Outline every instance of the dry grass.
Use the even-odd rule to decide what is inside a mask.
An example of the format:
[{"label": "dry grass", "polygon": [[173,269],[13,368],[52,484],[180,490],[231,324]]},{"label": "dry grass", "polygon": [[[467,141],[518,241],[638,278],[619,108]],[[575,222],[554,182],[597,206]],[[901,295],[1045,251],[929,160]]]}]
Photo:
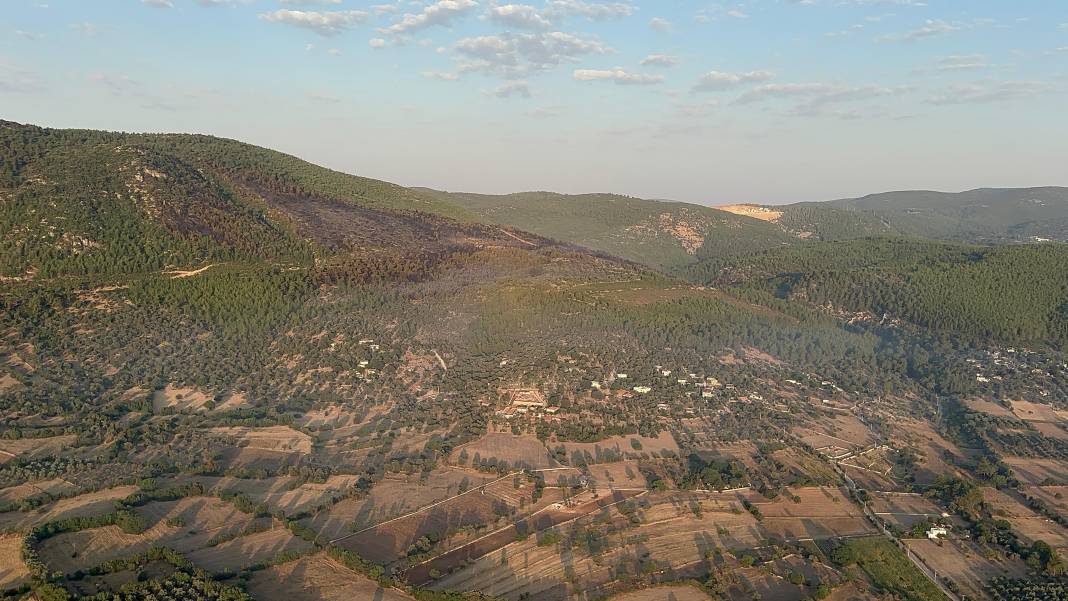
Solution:
[{"label": "dry grass", "polygon": [[22,537],[17,535],[0,535],[0,592],[18,586],[27,580],[29,576],[29,570],[22,560],[21,556],[22,542]]},{"label": "dry grass", "polygon": [[[565,448],[569,458],[576,450],[593,457],[594,462],[600,462],[599,458],[607,451],[616,456],[638,455],[639,454],[658,455],[665,450],[675,453],[679,453],[679,447],[673,436],[669,432],[663,431],[655,438],[639,436],[615,436],[596,443],[579,443],[569,442],[561,443]],[[632,441],[637,441],[641,449],[636,449]]]},{"label": "dry grass", "polygon": [[458,462],[460,454],[465,450],[468,456],[468,463],[474,465],[479,459],[484,460],[495,459],[499,461],[507,461],[510,466],[517,466],[536,469],[548,468],[554,465],[544,445],[535,437],[531,435],[516,436],[509,433],[491,432],[470,443],[457,448],[450,457],[450,461]]},{"label": "dry grass", "polygon": [[55,455],[64,450],[68,449],[75,441],[76,435],[70,434],[61,436],[42,438],[30,438],[14,440],[0,439],[0,457],[5,456],[9,459],[16,457],[30,459]]},{"label": "dry grass", "polygon": [[137,491],[139,487],[130,485],[112,488],[60,500],[42,507],[32,513],[11,512],[0,514],[0,530],[26,530],[38,524],[65,518],[90,516],[107,513],[114,509],[114,501],[124,498]]},{"label": "dry grass", "polygon": [[876,492],[872,494],[871,506],[877,515],[882,519],[898,527],[906,530],[928,518],[939,519],[944,511],[931,501],[920,494]]},{"label": "dry grass", "polygon": [[232,438],[236,440],[238,445],[247,448],[265,451],[308,454],[312,449],[312,441],[310,436],[286,426],[257,427],[221,427],[211,428],[210,432],[214,434]]},{"label": "dry grass", "polygon": [[983,588],[986,582],[996,577],[1025,578],[1029,572],[1026,567],[1020,560],[995,562],[984,557],[980,549],[969,541],[953,540],[945,540],[938,542],[923,539],[906,541],[907,547],[941,578],[948,577],[958,585],[970,598],[981,599],[987,598]]},{"label": "dry grass", "polygon": [[710,601],[711,597],[695,587],[687,586],[660,586],[656,587],[627,593],[612,597],[612,601]]},{"label": "dry grass", "polygon": [[1012,401],[1012,413],[1021,420],[1035,422],[1058,423],[1062,422],[1061,418],[1052,406],[1025,401]]},{"label": "dry grass", "polygon": [[467,470],[451,468],[443,468],[432,471],[425,483],[421,483],[418,476],[403,477],[395,476],[388,477],[376,484],[365,499],[346,499],[300,523],[320,533],[323,538],[329,540],[342,536],[351,532],[410,512],[458,494],[463,488],[470,489],[493,479],[489,475]]},{"label": "dry grass", "polygon": [[988,414],[993,416],[1010,418],[1015,417],[1014,413],[1009,409],[998,403],[985,399],[973,398],[965,401],[964,403],[970,410]]},{"label": "dry grass", "polygon": [[1068,547],[1068,530],[1051,520],[1035,512],[1029,508],[1013,494],[1004,492],[990,487],[983,487],[983,495],[993,514],[1009,521],[1016,532],[1029,543],[1040,540],[1058,548]]},{"label": "dry grass", "polygon": [[310,543],[294,536],[287,529],[279,527],[274,529],[236,538],[212,547],[202,548],[187,554],[187,558],[199,567],[213,573],[228,572],[236,572],[249,567],[257,563],[267,561],[282,553],[306,551],[312,547]]},{"label": "dry grass", "polygon": [[[44,541],[40,548],[41,558],[53,569],[69,573],[79,569],[86,569],[112,559],[130,556],[143,552],[156,545],[169,547],[183,553],[206,547],[212,539],[239,533],[251,523],[252,519],[229,504],[213,497],[189,497],[178,501],[150,503],[135,510],[147,519],[150,528],[141,534],[126,534],[114,525],[57,535]],[[172,526],[165,523],[172,518],[180,519],[183,525]]]},{"label": "dry grass", "polygon": [[24,499],[35,497],[45,494],[59,494],[77,489],[77,487],[66,480],[57,478],[55,479],[28,483],[16,486],[0,489],[0,504],[5,503],[19,502]]},{"label": "dry grass", "polygon": [[799,504],[784,496],[771,502],[758,498],[750,501],[763,513],[762,527],[772,534],[786,540],[824,539],[842,536],[854,536],[875,531],[863,515],[862,511],[850,501],[846,493],[839,489],[827,487],[792,489],[790,493],[801,498]]},{"label": "dry grass", "polygon": [[1003,462],[1010,466],[1018,479],[1030,485],[1042,485],[1048,481],[1053,484],[1068,484],[1068,463],[1061,460],[1007,456],[1002,458]]},{"label": "dry grass", "polygon": [[411,597],[394,589],[384,589],[375,582],[346,568],[321,553],[254,573],[246,588],[254,598],[263,601],[411,601]]}]

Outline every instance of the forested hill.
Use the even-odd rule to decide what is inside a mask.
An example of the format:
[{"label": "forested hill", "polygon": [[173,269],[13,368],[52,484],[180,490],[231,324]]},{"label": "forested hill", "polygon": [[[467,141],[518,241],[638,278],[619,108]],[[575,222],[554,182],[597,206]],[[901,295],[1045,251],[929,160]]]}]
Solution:
[{"label": "forested hill", "polygon": [[978,189],[960,193],[946,193],[926,191],[893,192],[831,202],[831,206],[855,209],[876,214],[887,221],[896,231],[913,236],[976,242],[1032,241],[1036,239],[1068,241],[1068,188],[1043,187],[1012,189]]},{"label": "forested hill", "polygon": [[650,200],[611,194],[568,195],[546,192],[530,192],[505,195],[488,195],[443,192],[427,189],[416,190],[429,199],[457,206],[474,214],[484,221],[513,227],[551,238],[570,242],[659,268],[678,268],[707,257],[737,255],[799,242],[798,237],[764,221],[704,206],[684,203]]},{"label": "forested hill", "polygon": [[430,255],[446,255],[456,250],[489,245],[538,247],[547,241],[474,222],[463,210],[414,193],[400,186],[331,171],[283,154],[234,141],[196,135],[142,135],[79,130],[54,130],[0,121],[0,264],[0,276],[15,277],[142,272],[196,266],[209,262],[263,260],[279,263],[306,263],[348,253],[347,261],[389,262],[425,263]]},{"label": "forested hill", "polygon": [[700,282],[732,287],[741,293],[765,294],[822,307],[845,317],[878,321],[899,320],[977,341],[998,341],[1014,343],[1068,342],[1068,247],[1058,244],[1015,245],[986,247],[898,238],[877,238],[820,243],[769,251],[738,259],[703,262],[690,270],[691,277]]}]

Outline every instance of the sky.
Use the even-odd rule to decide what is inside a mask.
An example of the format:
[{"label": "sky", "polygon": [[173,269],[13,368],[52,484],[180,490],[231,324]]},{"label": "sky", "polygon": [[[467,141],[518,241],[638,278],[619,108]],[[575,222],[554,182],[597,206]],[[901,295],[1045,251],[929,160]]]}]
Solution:
[{"label": "sky", "polygon": [[1068,185],[1068,1],[1056,0],[757,0],[730,2],[622,0],[399,0],[4,0],[0,22],[0,119],[53,127],[214,134],[277,149],[333,169],[412,186],[486,193],[547,190],[570,193],[603,192],[713,204],[736,202],[776,203],[843,198],[891,190]]}]

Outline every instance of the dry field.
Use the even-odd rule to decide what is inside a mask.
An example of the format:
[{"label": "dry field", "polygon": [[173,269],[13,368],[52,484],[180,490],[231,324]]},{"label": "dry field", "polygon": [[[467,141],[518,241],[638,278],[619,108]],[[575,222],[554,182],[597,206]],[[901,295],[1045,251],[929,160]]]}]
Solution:
[{"label": "dry field", "polygon": [[108,513],[114,509],[114,501],[124,498],[138,491],[138,486],[127,485],[85,494],[57,501],[39,508],[31,513],[15,512],[0,513],[0,530],[26,530],[38,524],[65,518],[90,516]]},{"label": "dry field", "polygon": [[912,493],[900,493],[874,492],[872,496],[871,506],[874,512],[882,519],[904,530],[908,530],[918,523],[928,518],[939,519],[943,511],[931,501],[921,495]]},{"label": "dry field", "polygon": [[55,495],[76,490],[76,486],[62,479],[53,479],[51,480],[32,482],[16,486],[0,489],[0,504],[12,503],[16,503],[24,499],[31,498],[46,494],[51,494]]},{"label": "dry field", "polygon": [[8,589],[13,588],[23,583],[29,576],[29,570],[21,559],[22,537],[17,535],[0,535],[0,593]]},{"label": "dry field", "polygon": [[1028,573],[1027,567],[1019,560],[996,563],[984,557],[979,548],[969,541],[956,540],[932,541],[924,539],[906,541],[908,548],[919,557],[940,578],[948,577],[962,588],[960,589],[974,599],[984,599],[988,598],[983,589],[985,583],[996,577],[1026,578]]},{"label": "dry field", "polygon": [[1031,422],[1031,425],[1045,437],[1064,441],[1068,441],[1068,431],[1066,431],[1063,422],[1054,423],[1040,422]]},{"label": "dry field", "polygon": [[781,449],[772,454],[774,458],[785,465],[807,475],[817,482],[833,483],[839,481],[838,477],[834,470],[825,460],[806,451],[799,449]]},{"label": "dry field", "polygon": [[851,536],[874,532],[874,528],[863,515],[862,511],[851,502],[845,492],[839,489],[826,487],[791,489],[791,493],[801,498],[801,503],[796,503],[785,497],[772,501],[757,498],[750,501],[760,510],[764,517],[761,523],[764,529],[771,534],[787,540],[823,539],[841,536]]},{"label": "dry field", "polygon": [[1068,547],[1068,530],[1051,520],[1031,510],[1013,495],[990,487],[982,488],[984,498],[995,516],[1008,520],[1012,525],[1014,530],[1028,543],[1041,540],[1056,548],[1063,548]]},{"label": "dry field", "polygon": [[297,453],[306,454],[312,451],[312,441],[310,436],[286,426],[273,426],[271,427],[218,427],[209,429],[211,433],[235,439],[238,446],[246,448],[287,453]]},{"label": "dry field", "polygon": [[935,432],[929,423],[918,421],[910,421],[903,424],[899,430],[903,436],[903,441],[907,443],[921,454],[921,458],[918,462],[915,477],[917,483],[922,485],[932,483],[937,476],[944,475],[963,477],[964,475],[959,470],[944,459],[944,455],[947,451],[954,456],[963,457],[967,455],[964,451]]},{"label": "dry field", "polygon": [[1012,401],[1012,413],[1021,420],[1033,422],[1059,423],[1063,421],[1056,411],[1052,406],[1036,403],[1024,401]]},{"label": "dry field", "polygon": [[424,511],[381,524],[338,541],[338,546],[354,551],[366,559],[384,565],[391,563],[403,557],[407,549],[421,537],[432,534],[442,535],[465,528],[495,523],[498,518],[497,513],[508,510],[508,505],[493,495],[480,493],[476,491],[434,506]]},{"label": "dry field", "polygon": [[647,489],[647,480],[639,469],[637,461],[622,461],[613,463],[594,465],[588,468],[589,476],[598,489],[609,491],[619,489]]},{"label": "dry field", "polygon": [[[147,519],[150,528],[141,534],[125,534],[116,525],[62,534],[44,540],[39,549],[42,558],[50,568],[66,573],[89,568],[109,560],[133,555],[146,551],[153,546],[166,546],[185,553],[207,546],[212,539],[241,532],[252,521],[252,517],[238,511],[230,504],[211,497],[189,497],[177,501],[150,503],[135,510]],[[182,526],[170,526],[165,522],[173,518],[181,519]]]},{"label": "dry field", "polygon": [[403,477],[390,476],[375,485],[368,496],[362,499],[346,499],[300,523],[320,533],[323,538],[328,540],[349,534],[355,529],[363,528],[413,511],[456,495],[463,489],[472,489],[497,478],[471,470],[453,468],[440,468],[433,471],[425,483],[420,483],[419,476]]},{"label": "dry field", "polygon": [[611,597],[611,601],[710,601],[710,597],[698,588],[690,586],[660,586],[626,593]]},{"label": "dry field", "polygon": [[450,461],[458,463],[460,454],[465,450],[468,456],[468,463],[473,465],[479,462],[491,459],[507,461],[510,466],[537,469],[544,469],[555,465],[549,456],[548,449],[535,437],[530,435],[516,436],[509,433],[491,432],[472,442],[455,449],[450,457]]},{"label": "dry field", "polygon": [[256,600],[264,601],[412,601],[411,597],[395,589],[384,589],[375,582],[348,569],[322,554],[311,556],[255,572],[247,585],[247,590]]},{"label": "dry field", "polygon": [[[679,447],[673,436],[669,432],[663,431],[655,438],[651,438],[639,436],[620,436],[612,437],[596,443],[579,443],[569,442],[561,443],[565,448],[569,458],[577,451],[593,458],[593,462],[600,462],[599,458],[608,450],[614,455],[625,457],[629,454],[647,454],[653,456],[659,455],[661,451],[667,450],[675,453],[679,453]],[[636,439],[641,449],[635,449],[633,443]]]},{"label": "dry field", "polygon": [[179,387],[173,384],[167,384],[164,389],[154,391],[152,398],[152,406],[154,411],[158,413],[164,409],[172,409],[178,412],[185,412],[194,411],[199,412],[208,410],[205,406],[208,401],[213,401],[214,395],[199,389],[191,387]]},{"label": "dry field", "polygon": [[750,601],[756,599],[771,601],[803,601],[809,597],[804,589],[792,584],[779,575],[768,573],[758,568],[743,568],[735,571],[734,575],[739,582],[727,590],[728,598],[732,601]]},{"label": "dry field", "polygon": [[1007,456],[1002,458],[1004,463],[1011,467],[1016,477],[1023,482],[1030,485],[1043,485],[1048,481],[1053,484],[1061,485],[1068,484],[1068,463],[1054,459],[1047,459]]},{"label": "dry field", "polygon": [[[639,494],[630,501],[637,505],[640,524],[628,526],[629,519],[619,511],[620,505],[606,506],[603,499],[598,503],[586,503],[572,511],[572,516],[558,516],[569,521],[561,522],[556,518],[550,521],[554,530],[565,533],[580,524],[611,522],[624,530],[605,539],[607,546],[599,556],[591,556],[578,549],[566,549],[557,545],[538,546],[535,534],[521,540],[513,537],[504,544],[486,552],[434,583],[435,589],[478,590],[512,599],[526,592],[539,599],[569,599],[570,582],[577,577],[579,590],[590,590],[613,581],[623,573],[634,575],[644,556],[663,566],[670,565],[676,568],[695,565],[714,549],[735,550],[760,545],[767,536],[753,517],[741,509],[741,498],[736,494],[665,493],[660,494]],[[693,503],[701,504],[703,514],[698,518],[691,509]],[[537,532],[542,532],[550,526],[540,524]]]},{"label": "dry field", "polygon": [[0,457],[5,461],[15,458],[31,459],[56,455],[61,451],[67,450],[75,441],[76,435],[71,434],[59,436],[42,438],[31,438],[12,440],[0,439]]},{"label": "dry field", "polygon": [[285,528],[279,527],[274,529],[239,537],[212,547],[198,549],[187,554],[187,558],[199,567],[211,573],[236,572],[249,567],[259,562],[267,561],[282,553],[306,551],[312,547],[310,543],[294,536]]},{"label": "dry field", "polygon": [[1026,494],[1042,501],[1050,510],[1054,511],[1064,517],[1068,517],[1068,486],[1030,486],[1025,489]]},{"label": "dry field", "polygon": [[965,401],[964,404],[971,410],[999,417],[1011,418],[1016,417],[1012,410],[1005,407],[999,403],[984,399],[973,398]]}]

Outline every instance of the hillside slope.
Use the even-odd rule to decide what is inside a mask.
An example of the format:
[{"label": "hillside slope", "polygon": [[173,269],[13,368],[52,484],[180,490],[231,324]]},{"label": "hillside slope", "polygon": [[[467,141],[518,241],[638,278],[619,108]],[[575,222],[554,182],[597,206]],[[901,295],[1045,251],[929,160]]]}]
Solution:
[{"label": "hillside slope", "polygon": [[1068,247],[1052,244],[985,247],[901,238],[874,238],[822,243],[774,250],[732,260],[703,262],[689,271],[697,282],[729,286],[741,291],[757,291],[787,300],[824,308],[835,313],[864,313],[863,319],[906,321],[918,326],[977,341],[994,340],[1011,343],[1068,342]]},{"label": "hillside slope", "polygon": [[498,196],[416,189],[428,198],[457,206],[476,215],[484,221],[513,227],[554,239],[566,241],[659,268],[677,268],[709,256],[725,256],[769,248],[798,241],[795,237],[766,222],[699,205],[649,200],[610,194],[567,195],[547,192],[529,192]]},{"label": "hillside slope", "polygon": [[254,260],[306,263],[360,250],[361,258],[380,260],[385,256],[446,255],[458,249],[497,246],[539,247],[547,241],[472,222],[460,209],[417,195],[400,186],[334,172],[276,152],[233,141],[204,136],[123,134],[73,130],[53,130],[4,122],[0,124],[0,232],[0,275],[10,278],[155,271],[221,261]]},{"label": "hillside slope", "polygon": [[978,242],[1032,241],[1037,238],[1068,242],[1068,188],[1056,187],[1001,189],[984,188],[958,193],[946,193],[926,191],[893,192],[830,202],[830,206],[870,211],[884,219],[897,231],[907,235]]}]

